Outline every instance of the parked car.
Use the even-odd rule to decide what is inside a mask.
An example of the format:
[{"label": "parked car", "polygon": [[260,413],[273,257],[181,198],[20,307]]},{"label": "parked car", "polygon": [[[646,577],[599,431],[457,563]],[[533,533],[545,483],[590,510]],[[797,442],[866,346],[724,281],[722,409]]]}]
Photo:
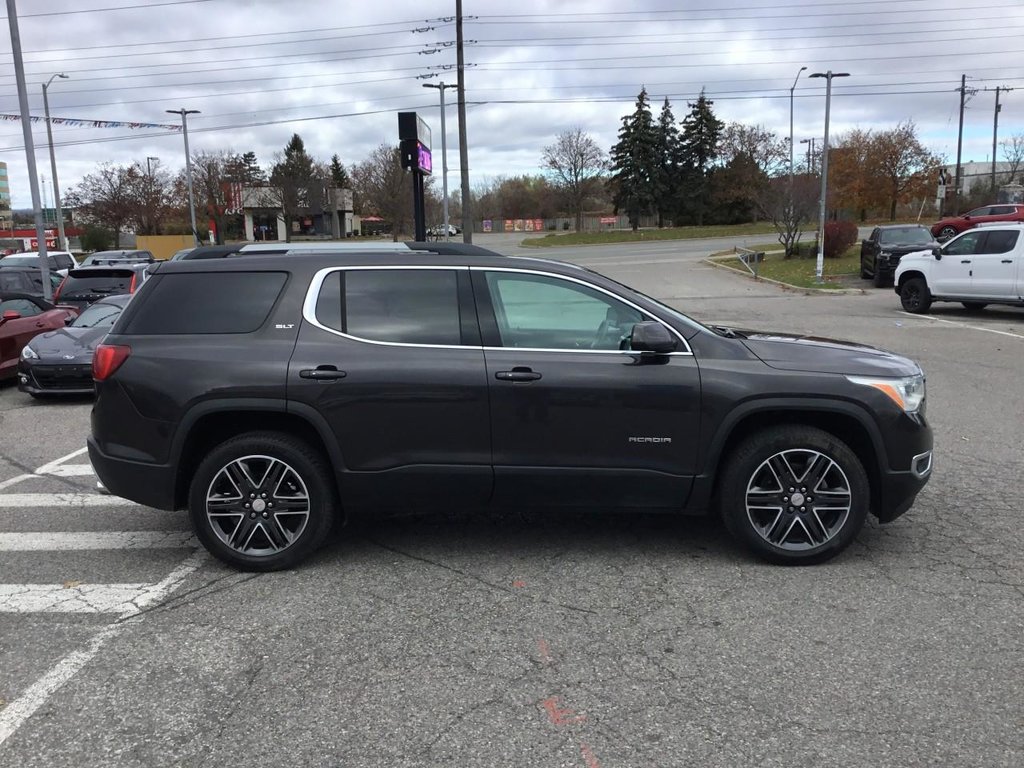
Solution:
[{"label": "parked car", "polygon": [[[445,229],[443,224],[427,229],[427,235],[439,237],[443,237],[445,234]],[[461,228],[452,224],[448,224],[448,235],[453,236],[461,233]]]},{"label": "parked car", "polygon": [[[50,270],[64,276],[69,269],[75,268],[78,264],[71,252],[61,251],[47,251],[47,262]],[[0,258],[0,268],[12,266],[26,266],[38,268],[39,262],[39,257],[37,253],[23,253],[19,254],[13,254]]]},{"label": "parked car", "polygon": [[992,303],[1024,306],[1024,224],[992,224],[972,229],[931,250],[908,254],[902,258],[895,274],[895,290],[899,294],[903,310],[914,313],[927,313],[934,301],[960,301],[968,310],[979,310]]},{"label": "parked car", "polygon": [[37,335],[22,348],[18,368],[18,389],[35,397],[53,394],[92,394],[94,390],[92,374],[92,362],[95,349],[105,336],[130,299],[130,295],[118,295],[102,299],[87,307],[70,325]]},{"label": "parked car", "polygon": [[80,267],[70,271],[67,277],[61,282],[54,295],[54,301],[63,304],[73,306],[81,310],[93,303],[108,296],[133,293],[147,278],[149,265],[128,263],[121,266],[98,266]]},{"label": "parked car", "polygon": [[[0,269],[0,293],[18,293],[30,295],[41,299],[44,298],[42,271],[38,267],[30,266],[19,266],[11,265]],[[63,278],[55,272],[50,272],[49,278],[51,285],[51,294],[53,294]]]},{"label": "parked car", "polygon": [[115,250],[96,252],[89,255],[81,262],[80,266],[113,265],[118,265],[128,263],[152,263],[156,260],[151,252],[146,250]]},{"label": "parked car", "polygon": [[863,279],[871,278],[876,287],[880,287],[892,281],[895,270],[902,256],[909,253],[938,246],[927,227],[919,225],[887,225],[876,227],[868,238],[862,241],[860,274]]},{"label": "parked car", "polygon": [[171,261],[219,258],[233,255],[239,251],[246,243],[231,243],[233,244],[199,246],[177,254],[172,257]]},{"label": "parked car", "polygon": [[32,338],[41,333],[62,328],[78,315],[74,309],[59,308],[35,296],[17,293],[0,292],[0,380],[15,376],[19,359],[23,348]]},{"label": "parked car", "polygon": [[189,253],[195,249],[193,246],[188,248],[184,248],[177,251],[167,260],[174,261],[179,260]]},{"label": "parked car", "polygon": [[932,433],[925,416],[925,381],[920,366],[908,359],[859,344],[708,326],[594,272],[561,262],[499,255],[475,245],[411,242],[398,251],[341,250],[331,253],[160,263],[96,351],[93,370],[97,390],[88,442],[89,457],[103,485],[114,494],[160,510],[188,508],[199,539],[217,557],[241,569],[271,570],[291,567],[315,550],[342,512],[439,507],[620,507],[690,514],[716,510],[739,541],[770,562],[809,564],[831,558],[853,542],[870,511],[885,523],[906,512],[931,473]]},{"label": "parked car", "polygon": [[1006,222],[1024,222],[1024,205],[1007,203],[990,205],[977,208],[963,215],[944,218],[932,225],[931,232],[937,240],[944,241],[981,223]]}]

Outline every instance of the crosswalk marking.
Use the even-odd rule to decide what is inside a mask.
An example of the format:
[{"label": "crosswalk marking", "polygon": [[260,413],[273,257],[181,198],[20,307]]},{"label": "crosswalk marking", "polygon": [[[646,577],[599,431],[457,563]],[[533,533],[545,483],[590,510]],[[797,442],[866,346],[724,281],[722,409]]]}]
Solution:
[{"label": "crosswalk marking", "polygon": [[39,472],[40,475],[47,475],[59,477],[66,477],[89,476],[93,475],[94,471],[91,464],[65,464],[63,465],[55,466],[48,468],[46,472]]},{"label": "crosswalk marking", "polygon": [[53,551],[69,551],[117,549],[127,550],[199,547],[198,542],[190,531],[114,531],[92,532],[24,532],[10,533],[0,532],[0,552]]},{"label": "crosswalk marking", "polygon": [[34,507],[57,508],[108,507],[119,506],[137,506],[136,503],[120,497],[86,493],[9,493],[0,495],[0,508],[17,508]]}]

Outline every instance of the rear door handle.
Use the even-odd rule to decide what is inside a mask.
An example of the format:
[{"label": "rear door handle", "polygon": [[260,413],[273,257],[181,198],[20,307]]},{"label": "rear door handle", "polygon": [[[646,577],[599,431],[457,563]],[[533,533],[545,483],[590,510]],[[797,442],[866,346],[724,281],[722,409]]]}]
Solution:
[{"label": "rear door handle", "polygon": [[971,263],[971,260],[961,260],[960,264],[961,263],[963,264],[967,264]]},{"label": "rear door handle", "polygon": [[323,365],[313,369],[303,369],[299,371],[300,377],[306,379],[321,380],[325,381],[342,379],[346,377],[348,373],[339,370],[334,366]]},{"label": "rear door handle", "polygon": [[1001,263],[1008,264],[1012,264],[1013,262],[1013,260],[1009,259],[1005,259],[1001,260]]},{"label": "rear door handle", "polygon": [[496,371],[495,378],[499,380],[512,381],[534,381],[542,378],[541,374],[533,371],[529,368],[523,367],[517,367],[509,371]]}]

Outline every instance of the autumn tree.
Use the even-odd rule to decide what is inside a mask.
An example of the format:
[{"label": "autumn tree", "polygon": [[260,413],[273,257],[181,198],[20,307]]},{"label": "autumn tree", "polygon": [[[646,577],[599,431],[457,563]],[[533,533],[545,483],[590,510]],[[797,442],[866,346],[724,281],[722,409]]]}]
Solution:
[{"label": "autumn tree", "polygon": [[646,88],[642,88],[637,98],[634,112],[623,117],[617,143],[613,147],[610,154],[612,175],[611,180],[616,210],[626,211],[633,231],[638,229],[640,216],[649,213],[656,204],[657,189],[655,177],[658,163],[657,140]]},{"label": "autumn tree", "polygon": [[567,208],[575,217],[576,231],[582,231],[585,202],[597,189],[606,166],[606,159],[604,153],[591,136],[577,126],[558,135],[554,144],[545,147],[542,156],[544,167],[552,172],[555,187],[564,199]]},{"label": "autumn tree", "polygon": [[828,208],[846,208],[856,211],[860,220],[866,219],[869,211],[884,204],[883,190],[877,172],[877,166],[873,157],[875,137],[871,131],[857,129],[838,137],[829,149],[829,193]]},{"label": "autumn tree", "polygon": [[412,176],[402,168],[399,147],[381,143],[367,159],[353,167],[351,180],[353,189],[358,191],[363,215],[375,214],[391,224],[393,237],[397,243],[400,233],[407,233],[412,220]]},{"label": "autumn tree", "polygon": [[876,134],[870,144],[870,171],[881,182],[887,201],[890,221],[895,221],[898,204],[925,197],[929,194],[942,159],[924,147],[916,135],[916,129],[912,120],[899,124],[896,128]]}]

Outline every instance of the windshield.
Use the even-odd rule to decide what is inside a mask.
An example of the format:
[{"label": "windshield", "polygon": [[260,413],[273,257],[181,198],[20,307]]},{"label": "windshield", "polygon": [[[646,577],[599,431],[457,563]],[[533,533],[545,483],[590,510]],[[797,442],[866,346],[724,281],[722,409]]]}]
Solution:
[{"label": "windshield", "polygon": [[933,241],[930,231],[924,227],[916,226],[883,230],[882,229],[880,237],[881,244],[886,245],[927,245]]},{"label": "windshield", "polygon": [[96,303],[84,310],[76,319],[72,324],[75,327],[83,328],[104,327],[108,327],[112,326],[117,317],[121,312],[122,308],[114,304],[102,303]]},{"label": "windshield", "polygon": [[[29,255],[12,255],[4,257],[0,262],[0,266],[30,266],[34,267],[39,265],[39,255],[31,254]],[[54,265],[55,261],[52,256],[48,256],[47,261],[50,266]]]}]

